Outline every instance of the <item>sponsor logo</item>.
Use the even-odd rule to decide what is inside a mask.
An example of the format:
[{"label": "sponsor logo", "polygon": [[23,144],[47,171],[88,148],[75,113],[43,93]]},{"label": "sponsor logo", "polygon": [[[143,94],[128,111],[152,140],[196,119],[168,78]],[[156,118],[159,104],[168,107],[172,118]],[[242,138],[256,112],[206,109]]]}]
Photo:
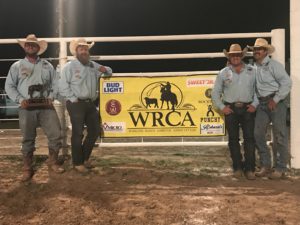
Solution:
[{"label": "sponsor logo", "polygon": [[122,82],[103,82],[102,91],[102,93],[106,94],[108,93],[112,93],[116,94],[120,93],[124,93],[124,83]]},{"label": "sponsor logo", "polygon": [[214,79],[208,79],[210,78],[205,79],[199,78],[188,78],[186,81],[186,86],[189,87],[200,87],[213,86],[214,84]]},{"label": "sponsor logo", "polygon": [[118,100],[112,99],[108,101],[105,106],[105,109],[108,114],[113,116],[118,115],[121,111],[121,104]]},{"label": "sponsor logo", "polygon": [[224,124],[218,123],[209,124],[205,123],[201,123],[200,126],[200,134],[213,135],[223,134],[224,132]]},{"label": "sponsor logo", "polygon": [[126,125],[125,122],[104,122],[102,125],[102,127],[105,132],[118,133],[124,133],[126,129]]},{"label": "sponsor logo", "polygon": [[206,88],[205,95],[207,98],[211,98],[212,90],[212,88],[208,88],[207,90]]},{"label": "sponsor logo", "polygon": [[195,111],[196,109],[192,104],[188,103],[183,104],[183,94],[179,87],[175,84],[168,81],[160,81],[148,84],[142,91],[140,97],[140,103],[132,105],[128,111],[131,120],[134,127],[131,129],[138,128],[147,128],[178,127],[183,127],[187,128],[192,127],[196,127],[191,114],[191,111]]}]

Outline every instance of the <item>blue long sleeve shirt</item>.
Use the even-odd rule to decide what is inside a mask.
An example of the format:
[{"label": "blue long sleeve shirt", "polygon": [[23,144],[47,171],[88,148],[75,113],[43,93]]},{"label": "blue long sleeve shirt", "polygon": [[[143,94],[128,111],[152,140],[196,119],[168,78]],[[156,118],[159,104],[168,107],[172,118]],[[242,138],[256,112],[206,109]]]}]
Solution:
[{"label": "blue long sleeve shirt", "polygon": [[60,78],[58,82],[59,94],[72,102],[74,102],[80,99],[87,99],[96,100],[98,96],[97,92],[99,84],[99,78],[102,76],[112,76],[112,68],[106,67],[107,72],[105,73],[98,72],[101,65],[91,60],[87,65],[83,65],[77,58],[67,63],[64,67],[61,72]]},{"label": "blue long sleeve shirt", "polygon": [[256,108],[258,104],[258,100],[255,93],[255,72],[254,68],[250,65],[245,64],[240,73],[236,73],[233,67],[230,65],[222,69],[219,73],[217,77],[213,88],[212,95],[212,100],[214,107],[215,107],[221,110],[225,107],[224,102],[232,103],[237,102],[242,102],[246,103],[250,102]]},{"label": "blue long sleeve shirt", "polygon": [[260,97],[264,97],[269,95],[274,94],[273,100],[277,103],[285,98],[289,93],[291,89],[292,82],[289,76],[285,70],[283,65],[267,56],[263,59],[262,64],[255,63],[256,76],[256,80],[257,96]]},{"label": "blue long sleeve shirt", "polygon": [[[52,92],[55,90],[56,82],[55,78],[56,74],[54,69],[52,65],[47,61],[43,59],[38,58],[36,62],[32,64],[26,57],[16,62],[11,66],[6,79],[5,86],[5,90],[8,95],[10,99],[17,103],[21,103],[22,101],[30,98],[29,94],[28,89],[31,85],[36,85],[41,84],[47,86],[47,90],[43,92],[43,97],[53,99],[56,94]],[[39,92],[35,91],[32,97],[34,98],[40,96]]]}]

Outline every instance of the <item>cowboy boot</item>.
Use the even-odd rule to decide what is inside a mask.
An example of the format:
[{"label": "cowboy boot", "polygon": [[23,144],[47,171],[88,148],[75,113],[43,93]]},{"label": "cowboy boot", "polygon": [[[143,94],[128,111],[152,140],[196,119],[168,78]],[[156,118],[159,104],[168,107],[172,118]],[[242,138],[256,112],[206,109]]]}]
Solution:
[{"label": "cowboy boot", "polygon": [[90,161],[92,160],[87,159],[89,160],[85,160],[84,163],[85,168],[90,169],[96,168],[95,167],[95,165]]},{"label": "cowboy boot", "polygon": [[83,165],[76,165],[78,166],[74,166],[75,171],[76,171],[82,174],[86,174],[90,171]]},{"label": "cowboy boot", "polygon": [[33,153],[31,153],[33,152],[29,153],[25,156],[23,156],[23,174],[21,180],[23,182],[25,182],[30,181],[34,174],[34,171],[32,167],[32,163]]},{"label": "cowboy boot", "polygon": [[63,173],[65,171],[64,168],[63,168],[59,165],[58,158],[58,151],[50,150],[49,149],[49,154],[48,165],[49,169],[50,169],[56,173]]},{"label": "cowboy boot", "polygon": [[259,170],[261,171],[256,172],[255,175],[255,176],[260,177],[265,177],[269,175],[272,171],[271,172],[271,168],[267,167],[263,167]]}]

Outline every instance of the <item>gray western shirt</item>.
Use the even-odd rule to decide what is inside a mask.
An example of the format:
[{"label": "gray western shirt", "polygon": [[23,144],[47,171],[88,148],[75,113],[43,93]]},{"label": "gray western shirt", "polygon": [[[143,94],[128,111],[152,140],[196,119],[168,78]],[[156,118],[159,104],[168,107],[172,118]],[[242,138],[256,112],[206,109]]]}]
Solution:
[{"label": "gray western shirt", "polygon": [[87,65],[83,65],[77,58],[67,63],[61,71],[61,75],[59,81],[59,94],[72,102],[76,102],[79,99],[87,99],[96,100],[98,96],[97,92],[99,84],[99,78],[102,76],[112,76],[112,68],[106,67],[107,72],[103,74],[104,73],[98,72],[101,65],[91,60]]},{"label": "gray western shirt", "polygon": [[255,63],[256,77],[256,81],[257,97],[265,97],[269,95],[274,94],[273,100],[277,103],[285,98],[290,92],[292,83],[290,78],[283,66],[283,65],[267,56],[263,59],[262,64]]},{"label": "gray western shirt", "polygon": [[255,72],[254,68],[250,65],[243,64],[244,66],[239,74],[235,72],[232,66],[229,65],[221,70],[218,75],[215,82],[212,93],[212,99],[213,105],[217,108],[221,110],[225,107],[224,102],[232,103],[237,102],[250,103],[255,107],[259,104],[255,92]]},{"label": "gray western shirt", "polygon": [[[39,85],[37,84],[47,85],[47,91],[43,91],[43,96],[47,98],[54,99],[52,97],[56,95],[53,91],[57,90],[56,85],[56,77],[55,79],[56,74],[54,69],[52,65],[47,61],[43,59],[38,58],[36,63],[31,63],[26,57],[16,62],[11,66],[6,79],[5,86],[5,90],[8,95],[14,102],[19,103],[26,99],[30,98],[28,91],[28,88],[32,85]],[[39,97],[40,93],[36,91],[33,93],[33,97]]]}]

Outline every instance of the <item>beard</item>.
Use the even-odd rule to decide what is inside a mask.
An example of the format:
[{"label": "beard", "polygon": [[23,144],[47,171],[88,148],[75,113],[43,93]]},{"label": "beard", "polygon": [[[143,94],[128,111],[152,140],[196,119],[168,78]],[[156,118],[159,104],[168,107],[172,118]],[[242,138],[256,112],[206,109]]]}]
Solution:
[{"label": "beard", "polygon": [[88,54],[77,54],[76,56],[79,61],[84,65],[88,64],[90,59],[90,55]]},{"label": "beard", "polygon": [[34,58],[38,57],[37,52],[25,52],[26,56],[31,57],[29,58]]}]

